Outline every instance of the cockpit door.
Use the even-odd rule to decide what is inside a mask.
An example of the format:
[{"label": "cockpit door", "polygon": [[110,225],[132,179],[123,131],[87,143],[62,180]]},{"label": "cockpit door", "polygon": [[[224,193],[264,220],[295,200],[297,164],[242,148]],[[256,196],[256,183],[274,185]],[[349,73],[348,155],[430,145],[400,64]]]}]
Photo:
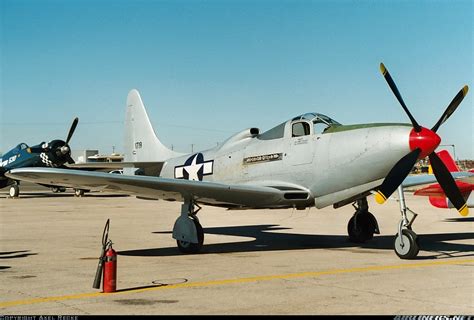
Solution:
[{"label": "cockpit door", "polygon": [[291,165],[300,165],[312,163],[314,154],[314,141],[315,137],[313,134],[313,127],[311,122],[305,121],[295,121],[289,124],[292,126],[288,129],[290,130],[289,141],[289,145],[288,152],[287,156]]}]

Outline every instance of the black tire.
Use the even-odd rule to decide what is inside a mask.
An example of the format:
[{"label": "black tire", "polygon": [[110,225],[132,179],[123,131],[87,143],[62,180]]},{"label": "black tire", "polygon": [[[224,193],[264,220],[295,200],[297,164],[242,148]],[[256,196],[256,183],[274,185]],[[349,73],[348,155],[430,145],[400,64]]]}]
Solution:
[{"label": "black tire", "polygon": [[364,212],[360,213],[355,213],[349,221],[347,228],[348,233],[350,241],[356,243],[362,243],[368,240],[372,239],[375,232],[377,223],[375,217],[369,212]]},{"label": "black tire", "polygon": [[84,190],[80,189],[75,189],[74,192],[75,197],[83,197],[84,195]]},{"label": "black tire", "polygon": [[183,253],[190,254],[194,254],[199,253],[203,245],[204,241],[204,234],[203,229],[200,223],[196,220],[191,218],[193,221],[196,228],[198,239],[198,243],[193,243],[185,241],[179,240],[177,240],[177,245],[179,250]]},{"label": "black tire", "polygon": [[17,198],[19,196],[20,190],[18,185],[15,184],[10,187],[9,192],[10,197],[15,198]]},{"label": "black tire", "polygon": [[402,259],[413,259],[418,255],[419,251],[419,246],[417,237],[416,233],[411,230],[407,229],[403,229],[402,231],[403,243],[403,247],[400,240],[397,234],[394,241],[394,250],[398,257]]}]

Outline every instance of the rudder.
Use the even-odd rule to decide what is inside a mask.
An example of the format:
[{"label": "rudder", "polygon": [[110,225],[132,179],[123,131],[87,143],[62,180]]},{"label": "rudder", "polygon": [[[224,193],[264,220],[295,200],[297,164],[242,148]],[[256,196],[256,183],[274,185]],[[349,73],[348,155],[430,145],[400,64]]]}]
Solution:
[{"label": "rudder", "polygon": [[182,154],[172,151],[163,145],[156,135],[148,116],[139,93],[136,89],[132,89],[127,96],[127,100],[125,126],[125,138],[124,147],[125,155],[124,162],[163,162],[173,157],[179,156]]}]

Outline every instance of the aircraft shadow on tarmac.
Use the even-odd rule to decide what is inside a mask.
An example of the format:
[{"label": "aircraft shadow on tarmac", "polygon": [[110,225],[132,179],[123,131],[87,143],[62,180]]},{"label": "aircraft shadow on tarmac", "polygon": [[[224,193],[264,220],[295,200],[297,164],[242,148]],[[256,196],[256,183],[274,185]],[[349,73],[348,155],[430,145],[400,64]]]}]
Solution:
[{"label": "aircraft shadow on tarmac", "polygon": [[[24,199],[47,198],[63,198],[74,197],[74,193],[62,193],[40,192],[32,192],[30,193],[26,192],[22,192],[20,196],[19,195],[19,199]],[[87,194],[83,196],[85,197],[100,198],[110,198],[127,197],[130,195],[124,194],[110,194],[95,193],[91,194]],[[3,198],[10,198],[8,194],[4,194]]]},{"label": "aircraft shadow on tarmac", "polygon": [[[291,229],[274,225],[255,225],[253,226],[213,227],[204,229],[205,234],[236,236],[254,238],[253,240],[227,243],[211,244],[205,244],[200,254],[256,252],[286,250],[317,249],[328,249],[332,250],[353,248],[355,252],[360,252],[360,249],[370,249],[393,250],[395,236],[377,236],[363,244],[357,244],[350,242],[347,235],[330,235],[282,233],[281,231]],[[417,236],[421,250],[434,253],[434,255],[417,257],[417,259],[431,259],[466,256],[474,256],[474,244],[453,243],[452,241],[459,241],[473,239],[474,233],[424,234]],[[121,251],[117,254],[129,256],[173,256],[182,255],[176,247],[156,248]],[[171,234],[171,231],[162,231],[155,234]]]},{"label": "aircraft shadow on tarmac", "polygon": [[[22,250],[20,251],[0,252],[0,259],[9,259],[24,258],[33,255],[37,255],[37,253],[28,253],[31,251],[27,250]],[[8,269],[12,267],[9,266],[0,266],[0,270]]]},{"label": "aircraft shadow on tarmac", "polygon": [[0,259],[7,259],[22,258],[27,257],[31,255],[37,255],[37,253],[28,253],[31,251],[27,250],[22,250],[20,251],[1,252],[0,253]]},{"label": "aircraft shadow on tarmac", "polygon": [[474,222],[474,217],[465,217],[461,218],[448,218],[444,219],[444,222]]}]

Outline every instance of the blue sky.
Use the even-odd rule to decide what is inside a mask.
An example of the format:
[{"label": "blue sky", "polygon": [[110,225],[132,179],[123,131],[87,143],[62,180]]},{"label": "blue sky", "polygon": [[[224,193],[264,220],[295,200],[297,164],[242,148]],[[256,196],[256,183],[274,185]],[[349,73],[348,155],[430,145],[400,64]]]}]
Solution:
[{"label": "blue sky", "polygon": [[344,124],[375,122],[410,122],[379,72],[379,63],[384,62],[398,86],[410,110],[420,124],[431,128],[455,95],[467,83],[471,90],[456,112],[438,131],[445,144],[455,144],[458,159],[474,158],[473,107],[473,1],[230,1],[181,1],[121,0],[99,1],[1,0],[1,72],[0,151],[6,151],[21,141],[31,145],[56,138],[65,139],[72,119],[78,115],[80,121],[71,143],[73,149],[99,149],[103,154],[122,150],[126,96],[132,87],[139,90],[156,131],[163,143],[183,152],[211,147],[244,128],[255,127],[266,130],[296,115],[312,111],[323,113]]}]

